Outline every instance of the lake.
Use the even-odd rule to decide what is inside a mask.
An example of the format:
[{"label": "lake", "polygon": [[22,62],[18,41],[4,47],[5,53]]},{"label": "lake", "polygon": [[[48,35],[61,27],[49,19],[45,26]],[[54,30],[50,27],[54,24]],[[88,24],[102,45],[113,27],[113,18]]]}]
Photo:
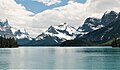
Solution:
[{"label": "lake", "polygon": [[0,69],[42,69],[51,69],[49,70],[58,69],[71,69],[76,70],[74,69],[85,70],[119,70],[120,68],[120,48],[102,47],[86,47],[74,48],[62,47],[64,48],[56,47],[50,47],[52,48],[46,47],[19,47],[21,48],[4,49],[0,49]]}]

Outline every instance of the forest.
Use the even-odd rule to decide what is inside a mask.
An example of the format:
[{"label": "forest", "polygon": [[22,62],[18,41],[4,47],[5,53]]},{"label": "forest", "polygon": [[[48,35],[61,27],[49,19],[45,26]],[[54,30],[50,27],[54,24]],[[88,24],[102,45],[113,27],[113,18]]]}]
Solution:
[{"label": "forest", "polygon": [[17,48],[18,46],[17,42],[16,42],[15,38],[10,38],[12,37],[8,38],[7,38],[0,36],[0,48]]}]

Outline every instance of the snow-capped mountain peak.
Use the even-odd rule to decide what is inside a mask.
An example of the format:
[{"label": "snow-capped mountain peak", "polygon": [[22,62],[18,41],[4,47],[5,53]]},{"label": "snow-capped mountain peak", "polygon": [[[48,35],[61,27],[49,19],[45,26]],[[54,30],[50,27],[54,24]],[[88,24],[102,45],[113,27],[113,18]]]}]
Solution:
[{"label": "snow-capped mountain peak", "polygon": [[51,26],[50,26],[46,32],[53,33],[54,34],[58,34],[58,33],[55,27]]},{"label": "snow-capped mountain peak", "polygon": [[[47,44],[45,45],[50,45],[53,44],[51,45],[61,44],[63,42],[67,40],[71,40],[75,38],[76,36],[75,31],[76,33],[76,29],[73,27],[66,24],[68,23],[63,23],[63,24],[55,26],[51,26],[44,32],[36,37],[36,41],[38,41],[40,42],[36,44],[42,45]],[[50,41],[52,42],[49,42]]]},{"label": "snow-capped mountain peak", "polygon": [[80,26],[77,30],[84,34],[86,34],[93,31],[101,28],[106,26],[112,22],[117,20],[118,18],[118,13],[117,13],[114,11],[107,12],[107,10],[102,17],[101,19],[92,17],[87,18],[82,26]]},{"label": "snow-capped mountain peak", "polygon": [[46,30],[46,32],[54,34],[58,34],[61,33],[66,34],[70,34],[68,35],[75,33],[76,31],[77,30],[73,27],[66,24],[68,23],[63,23],[65,24],[55,26],[51,26],[47,29],[49,30]]},{"label": "snow-capped mountain peak", "polygon": [[12,32],[11,27],[8,23],[8,20],[7,19],[5,20],[0,19],[0,36],[11,37],[13,37],[13,33]]},{"label": "snow-capped mountain peak", "polygon": [[15,35],[17,39],[29,38],[29,35],[24,28],[24,30],[17,29],[19,30],[15,31],[14,35]]},{"label": "snow-capped mountain peak", "polygon": [[8,25],[8,20],[7,19],[5,20],[0,19],[0,27],[10,27],[9,23]]}]

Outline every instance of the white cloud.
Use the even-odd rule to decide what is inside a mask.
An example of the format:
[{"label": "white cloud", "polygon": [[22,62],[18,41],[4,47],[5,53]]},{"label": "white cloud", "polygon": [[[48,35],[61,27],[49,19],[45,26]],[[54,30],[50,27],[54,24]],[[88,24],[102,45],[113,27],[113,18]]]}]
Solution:
[{"label": "white cloud", "polygon": [[[106,11],[114,10],[118,12],[120,11],[119,8],[120,10],[120,1],[118,0],[114,0],[114,3],[113,0],[89,0],[84,4],[79,3],[75,2],[68,3],[68,5],[52,9],[46,10],[40,13],[35,15],[36,16],[28,16],[34,14],[28,11],[22,6],[19,4],[15,4],[17,3],[13,0],[0,0],[0,17],[1,19],[5,19],[7,18],[11,22],[11,26],[12,25],[25,28],[28,31],[32,34],[36,35],[36,33],[39,33],[46,29],[51,25],[58,25],[58,24],[66,22],[67,23],[72,26],[76,27],[76,28],[83,24],[84,20],[88,17],[101,17],[104,13]],[[45,1],[47,2],[46,5],[51,5],[47,3],[49,3],[49,1],[53,3],[50,4],[56,3],[61,0],[41,0],[41,1]]]},{"label": "white cloud", "polygon": [[[15,4],[17,3],[13,0],[0,0],[0,18],[3,19],[7,19],[11,21],[11,23],[14,23],[16,25],[24,25],[22,24],[26,25],[26,21],[28,21],[32,18],[28,15],[32,15],[34,14],[28,11],[26,11],[25,7],[24,7],[19,4]],[[17,23],[16,24],[16,22],[17,22]]]},{"label": "white cloud", "polygon": [[119,11],[120,7],[120,1],[118,0],[89,0],[86,2],[90,4],[88,5],[87,10],[89,11],[93,13],[91,14],[98,13],[102,13],[106,11],[111,11],[112,10]]},{"label": "white cloud", "polygon": [[10,25],[15,26],[22,28],[30,27],[32,25],[28,23],[32,22],[33,17],[32,17],[28,15],[32,15],[34,14],[28,11],[26,11],[25,7],[21,6],[23,5],[17,4],[16,3],[14,0],[0,0],[0,19],[8,19],[10,23]]},{"label": "white cloud", "polygon": [[96,17],[101,18],[101,17],[104,13],[105,11],[116,10],[114,11],[119,11],[120,7],[119,9],[120,4],[118,3],[120,3],[119,0],[114,0],[114,3],[113,0],[89,0],[84,4],[83,4],[75,2],[68,3],[68,5],[52,9],[53,10],[47,10],[34,16],[34,18],[33,22],[35,22],[39,24],[39,26],[38,25],[34,25],[33,23],[33,27],[43,27],[47,27],[51,25],[55,25],[66,22],[67,23],[73,26],[78,27],[78,26],[83,24],[84,20],[88,17]]},{"label": "white cloud", "polygon": [[76,0],[69,0],[68,3],[69,4],[76,2]]},{"label": "white cloud", "polygon": [[48,6],[58,3],[62,2],[60,1],[62,0],[34,0],[40,2]]},{"label": "white cloud", "polygon": [[[53,9],[54,10],[47,10],[34,16],[34,21],[32,22],[35,22],[39,24],[39,26],[38,25],[34,25],[34,24],[32,25],[36,27],[42,26],[43,27],[47,27],[51,25],[57,25],[61,23],[64,23],[65,22],[70,24],[71,25],[77,26],[80,25],[80,21],[84,19],[84,17],[85,19],[87,14],[82,12],[86,12],[85,6],[83,4],[75,3],[71,3],[71,4],[61,7]],[[84,14],[81,14],[82,13]]]}]

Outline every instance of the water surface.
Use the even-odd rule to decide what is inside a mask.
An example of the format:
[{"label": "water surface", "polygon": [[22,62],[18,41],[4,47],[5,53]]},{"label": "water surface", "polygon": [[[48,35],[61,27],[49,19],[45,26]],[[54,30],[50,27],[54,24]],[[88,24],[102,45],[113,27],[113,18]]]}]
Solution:
[{"label": "water surface", "polygon": [[0,49],[0,69],[71,69],[88,70],[119,70],[120,68],[120,48],[114,48],[108,47],[104,48],[100,47],[99,48],[91,47],[73,48],[44,48],[34,47],[36,48],[30,47],[26,48],[24,47],[20,47],[22,48],[14,49],[16,48],[10,49]]}]

